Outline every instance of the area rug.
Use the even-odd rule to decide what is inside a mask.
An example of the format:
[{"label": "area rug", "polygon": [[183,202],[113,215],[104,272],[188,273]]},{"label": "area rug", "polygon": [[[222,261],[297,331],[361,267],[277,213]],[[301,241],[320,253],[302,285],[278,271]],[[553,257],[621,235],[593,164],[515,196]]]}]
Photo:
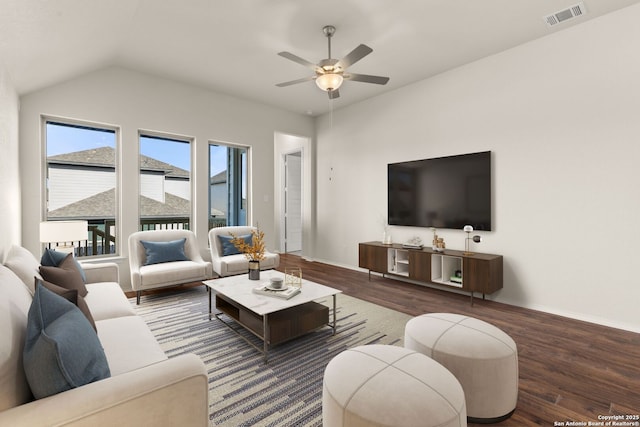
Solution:
[{"label": "area rug", "polygon": [[[334,336],[331,329],[327,327],[270,349],[268,364],[264,363],[262,355],[217,319],[208,320],[208,293],[203,286],[195,288],[142,297],[141,305],[135,306],[135,299],[130,299],[137,312],[147,323],[169,358],[186,353],[195,353],[205,362],[209,377],[210,426],[322,426],[322,380],[325,367],[332,358],[346,349],[361,345],[374,344],[402,345],[405,325],[411,316],[341,294],[337,298],[337,332]],[[246,337],[260,343],[253,335],[246,333]],[[319,301],[331,307],[331,300]]]}]

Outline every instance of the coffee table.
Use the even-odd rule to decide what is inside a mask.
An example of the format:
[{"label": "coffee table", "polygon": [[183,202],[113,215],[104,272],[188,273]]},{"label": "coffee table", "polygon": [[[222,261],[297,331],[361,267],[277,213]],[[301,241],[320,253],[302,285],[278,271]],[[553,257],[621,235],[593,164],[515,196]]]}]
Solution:
[{"label": "coffee table", "polygon": [[[209,320],[214,316],[252,346],[263,353],[265,364],[268,360],[268,352],[270,347],[300,336],[324,326],[330,326],[336,334],[336,296],[343,291],[303,279],[300,293],[287,300],[272,296],[256,294],[252,292],[254,288],[269,281],[273,277],[284,277],[284,273],[273,270],[261,271],[261,280],[249,280],[247,274],[204,281],[209,291]],[[257,346],[235,329],[231,323],[220,318],[223,313],[243,328],[262,340],[262,348]],[[329,307],[314,301],[332,296],[333,310],[332,322],[329,319]],[[222,313],[212,313],[211,291],[215,291],[215,306]]]}]

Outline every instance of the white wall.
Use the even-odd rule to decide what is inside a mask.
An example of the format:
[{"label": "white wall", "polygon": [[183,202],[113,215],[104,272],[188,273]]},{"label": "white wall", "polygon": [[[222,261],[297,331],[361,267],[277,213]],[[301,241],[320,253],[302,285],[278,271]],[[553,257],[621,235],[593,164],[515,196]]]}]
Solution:
[{"label": "white wall", "polygon": [[[20,167],[23,184],[23,245],[35,253],[39,252],[37,225],[43,213],[41,191],[42,181],[42,147],[40,139],[40,118],[42,114],[110,124],[120,127],[121,141],[117,160],[122,171],[120,212],[121,236],[127,236],[137,230],[139,174],[138,163],[138,133],[140,129],[168,134],[184,135],[194,140],[192,161],[195,190],[194,215],[194,229],[203,252],[207,251],[208,211],[208,142],[214,140],[252,147],[253,187],[252,220],[259,223],[265,232],[268,246],[274,248],[275,236],[274,229],[273,180],[261,178],[274,176],[274,132],[279,131],[311,136],[313,129],[313,120],[309,117],[224,95],[157,77],[120,68],[107,68],[21,97],[20,119]],[[126,289],[129,282],[127,260],[120,259],[121,282]],[[126,256],[128,250],[120,243],[121,254]]]},{"label": "white wall", "polygon": [[[352,267],[358,264],[358,242],[382,239],[382,219],[386,217],[386,163],[489,150],[493,151],[494,232],[483,232],[484,242],[473,247],[477,251],[504,255],[504,289],[489,297],[496,300],[640,332],[638,312],[640,285],[635,270],[640,242],[640,200],[638,196],[640,145],[640,5],[636,5],[395,91],[334,112],[332,128],[328,115],[317,120],[317,211],[316,258]],[[432,234],[425,228],[390,227],[394,240],[401,242],[416,234],[429,243]],[[440,230],[449,249],[464,249],[464,232],[455,230]]]},{"label": "white wall", "polygon": [[0,65],[0,154],[0,205],[0,262],[3,258],[12,244],[20,244],[21,214],[20,181],[18,163],[19,156],[18,147],[18,133],[19,99],[9,76],[1,62]]}]

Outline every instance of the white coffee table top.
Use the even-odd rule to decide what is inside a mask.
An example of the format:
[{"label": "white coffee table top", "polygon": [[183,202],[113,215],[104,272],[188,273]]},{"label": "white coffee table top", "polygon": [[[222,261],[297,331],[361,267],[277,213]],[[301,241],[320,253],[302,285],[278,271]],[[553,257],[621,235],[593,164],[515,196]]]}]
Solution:
[{"label": "white coffee table top", "polygon": [[215,279],[203,282],[207,286],[216,292],[232,300],[249,309],[259,315],[263,315],[268,314],[315,300],[342,293],[342,291],[303,279],[302,284],[301,292],[288,300],[264,295],[256,294],[251,291],[264,283],[268,283],[271,277],[280,277],[284,279],[284,273],[273,270],[267,270],[260,273],[260,280],[249,280],[246,274]]}]

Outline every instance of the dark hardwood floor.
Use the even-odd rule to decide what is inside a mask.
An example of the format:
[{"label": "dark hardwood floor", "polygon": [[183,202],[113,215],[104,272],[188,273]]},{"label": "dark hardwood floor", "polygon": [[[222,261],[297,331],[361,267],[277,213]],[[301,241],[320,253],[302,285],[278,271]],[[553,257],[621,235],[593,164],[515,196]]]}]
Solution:
[{"label": "dark hardwood floor", "polygon": [[301,267],[305,279],[338,288],[348,295],[412,315],[418,315],[431,312],[448,312],[469,315],[493,324],[512,336],[518,347],[519,369],[519,393],[516,411],[511,418],[494,426],[552,426],[571,421],[588,423],[599,421],[599,416],[615,415],[628,416],[640,415],[640,334],[571,319],[559,316],[476,298],[473,308],[467,296],[406,283],[372,274],[370,282],[366,273],[315,262],[306,262],[298,256],[283,254],[278,271],[290,267]]}]

